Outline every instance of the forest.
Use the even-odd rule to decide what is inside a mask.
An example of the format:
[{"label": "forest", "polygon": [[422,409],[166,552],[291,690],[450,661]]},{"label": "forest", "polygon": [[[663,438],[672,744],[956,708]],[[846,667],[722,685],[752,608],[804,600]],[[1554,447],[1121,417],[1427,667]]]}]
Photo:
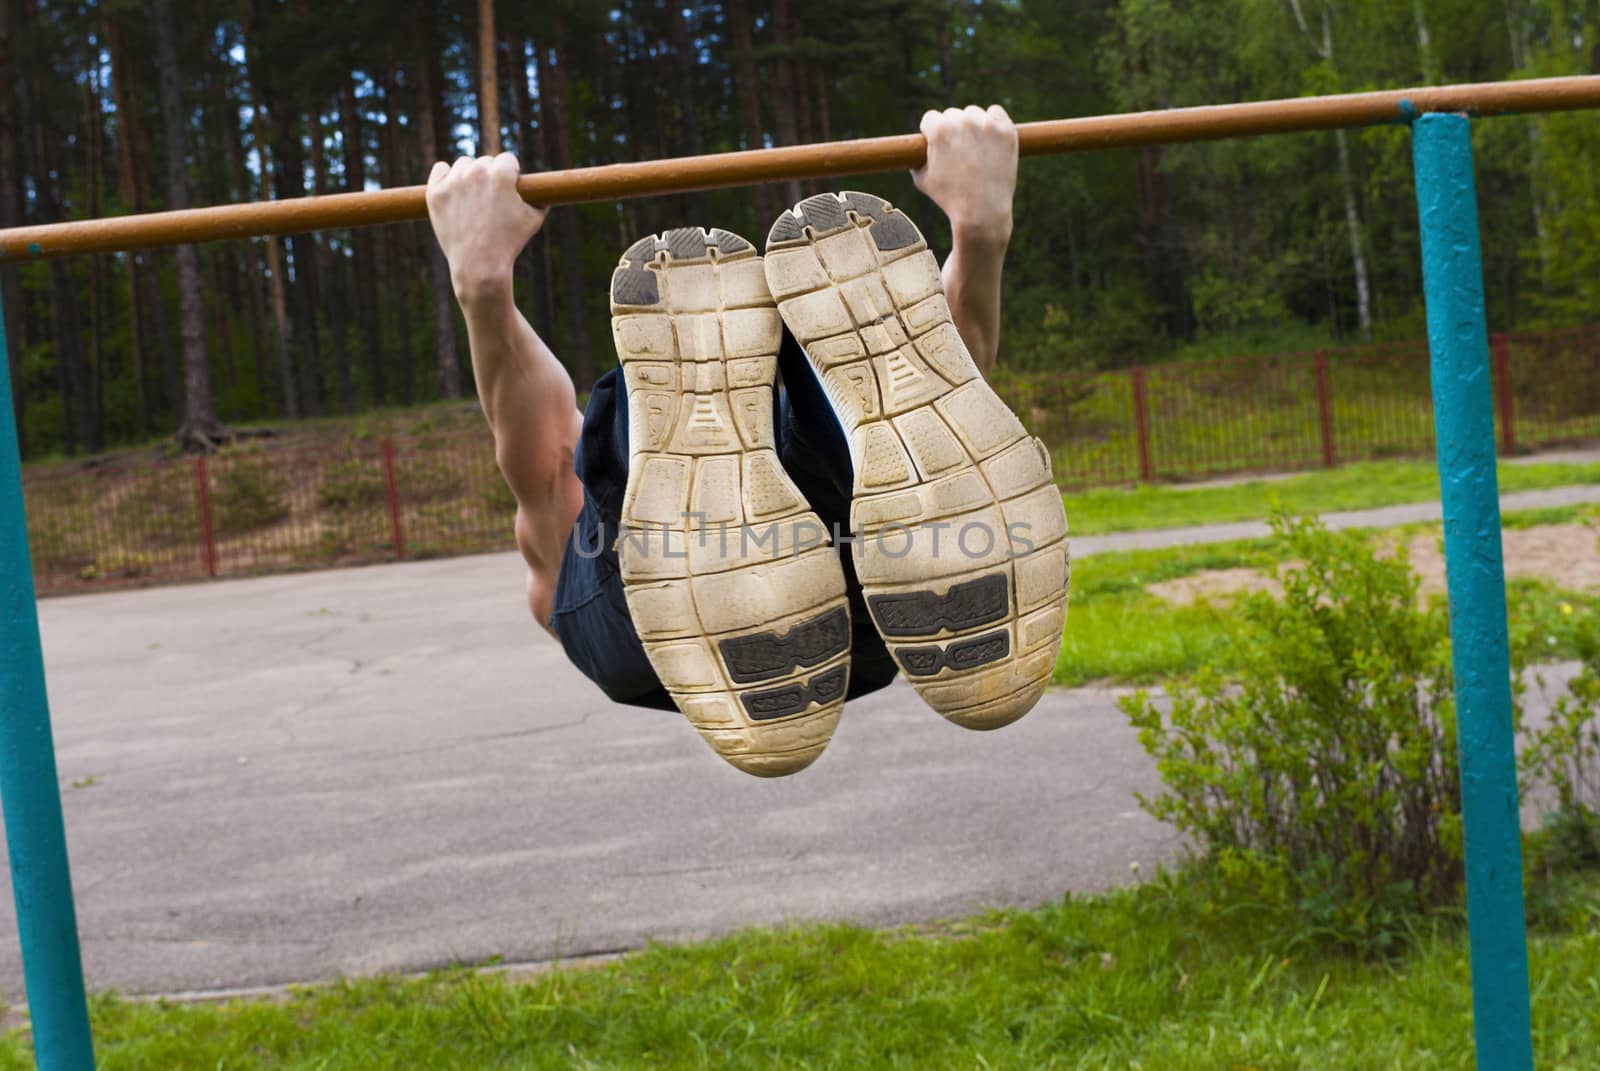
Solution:
[{"label": "forest", "polygon": [[[449,0],[0,0],[0,226],[421,183],[434,160],[510,148],[529,171],[904,132],[929,108],[999,101],[1019,121],[1414,85],[1600,72],[1600,0],[729,0],[711,3]],[[1003,365],[1051,375],[1237,349],[1421,337],[1423,325],[1409,141],[1401,126],[1024,160],[1006,277]],[[80,454],[162,438],[205,449],[251,421],[303,419],[471,395],[471,369],[445,266],[425,222],[0,267],[14,404],[25,458]],[[1494,329],[1589,323],[1600,309],[1600,115],[1577,113],[1484,121],[1475,128],[1489,315]],[[723,227],[760,241],[777,211],[824,186],[793,183],[554,210],[518,265],[518,302],[583,387],[614,362],[604,295],[619,253],[639,234],[691,223]],[[938,213],[901,174],[848,181],[906,206],[937,248],[948,244]]]}]

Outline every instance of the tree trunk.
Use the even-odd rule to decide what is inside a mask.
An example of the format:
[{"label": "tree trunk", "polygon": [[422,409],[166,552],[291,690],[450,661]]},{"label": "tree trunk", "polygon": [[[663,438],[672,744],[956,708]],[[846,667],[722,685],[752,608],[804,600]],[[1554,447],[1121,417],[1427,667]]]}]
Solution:
[{"label": "tree trunk", "polygon": [[[87,447],[92,454],[103,448],[104,436],[103,375],[104,345],[103,256],[91,255],[89,259],[90,279],[90,356],[88,366],[88,405],[89,415]],[[102,216],[101,185],[103,170],[103,126],[98,69],[99,42],[91,40],[83,84],[85,123],[87,132],[88,166],[85,180],[89,219]]]},{"label": "tree trunk", "polygon": [[[439,59],[430,17],[423,0],[416,0],[414,7],[414,37],[419,108],[420,146],[425,167],[442,158],[441,151],[448,141],[444,130],[443,103]],[[431,289],[438,391],[443,398],[460,398],[461,389],[455,330],[453,293],[448,264],[439,245],[430,233],[427,249]]]},{"label": "tree trunk", "polygon": [[[139,213],[145,210],[143,175],[143,142],[141,125],[131,89],[137,83],[119,21],[103,10],[105,32],[112,63],[112,92],[116,110],[118,157],[119,198],[125,211]],[[130,349],[134,367],[138,434],[142,440],[150,435],[151,419],[148,362],[145,343],[143,257],[140,253],[128,253],[123,258],[129,313]]]},{"label": "tree trunk", "polygon": [[[51,298],[52,328],[57,346],[57,381],[62,407],[63,445],[67,454],[74,454],[89,438],[89,411],[84,372],[78,292],[66,263],[58,257],[52,260],[48,270]],[[35,195],[40,214],[48,220],[60,220],[64,214],[57,184],[60,173],[56,165],[55,143],[46,133],[65,133],[52,130],[50,124],[36,120],[33,124],[33,158],[29,170],[35,177]],[[41,57],[32,57],[27,76],[21,83],[23,94],[21,115],[36,115],[43,98],[40,74]],[[30,24],[36,19],[37,11],[25,8],[23,14]]]},{"label": "tree trunk", "polygon": [[1372,321],[1370,291],[1366,260],[1361,235],[1361,227],[1347,145],[1346,133],[1342,129],[1335,132],[1345,215],[1354,272],[1358,307],[1358,322],[1362,341],[1370,341],[1372,336]]},{"label": "tree trunk", "polygon": [[[12,0],[0,0],[0,229],[20,225],[22,221],[21,153],[18,131],[20,116],[13,84],[15,68],[11,48]],[[6,339],[13,408],[19,446],[25,458],[27,454],[24,385],[21,378],[21,342],[18,330],[22,312],[22,292],[19,267],[0,267],[0,328]]]},{"label": "tree trunk", "polygon": [[[579,390],[587,389],[593,382],[594,375],[584,310],[586,295],[580,260],[575,209],[569,205],[553,209],[551,213],[564,281],[569,327],[567,366]],[[539,46],[537,64],[543,120],[554,169],[571,167],[570,139],[566,121],[566,75],[568,58],[562,43],[560,18],[551,18],[551,44]]]},{"label": "tree trunk", "polygon": [[[697,103],[700,97],[695,84],[694,72],[697,64],[684,5],[676,2],[669,4],[668,25],[672,57],[672,71],[676,100],[675,111],[681,149],[689,155],[698,156],[704,152]],[[705,195],[699,192],[685,194],[682,198],[686,219],[695,225],[706,227],[711,225],[706,216],[707,209]]]},{"label": "tree trunk", "polygon": [[[290,331],[285,290],[285,268],[278,237],[268,236],[265,240],[267,265],[270,276],[270,290],[276,340],[275,350],[284,415],[289,420],[299,419],[300,412],[295,373],[290,350]],[[258,156],[261,195],[263,199],[272,200],[274,185],[274,158],[270,153],[263,120],[263,99],[256,81],[252,78],[252,134]]]},{"label": "tree trunk", "polygon": [[[772,73],[772,99],[778,145],[797,145],[799,138],[796,111],[797,86],[794,76],[794,63],[788,51],[792,45],[793,22],[790,17],[788,0],[773,0],[771,21],[781,53],[769,66]],[[781,186],[789,207],[803,199],[799,180],[787,180]]]},{"label": "tree trunk", "polygon": [[[533,104],[527,71],[530,42],[519,38],[510,52],[515,61],[510,68],[513,106],[515,113],[513,118],[519,162],[523,171],[537,171],[547,155],[539,146],[541,132],[536,126],[533,113]],[[547,242],[542,227],[519,255],[526,266],[529,301],[540,302],[547,286],[545,275]],[[547,317],[530,315],[529,319],[538,331],[548,334],[551,325]]]},{"label": "tree trunk", "polygon": [[478,83],[479,117],[479,155],[498,155],[502,150],[497,74],[497,51],[495,31],[495,0],[477,0],[477,29],[479,78]]},{"label": "tree trunk", "polygon": [[[734,52],[733,71],[743,116],[746,148],[759,149],[765,145],[755,67],[752,55],[753,47],[748,0],[729,0],[725,7],[729,36]],[[770,184],[760,184],[753,188],[753,201],[757,218],[756,229],[764,239],[764,230],[770,226],[776,217]]]},{"label": "tree trunk", "polygon": [[[196,252],[193,245],[182,245],[175,249],[184,363],[184,417],[176,435],[183,449],[211,451],[228,438],[226,431],[213,414]],[[180,96],[176,29],[171,10],[171,0],[153,0],[152,13],[154,17],[159,66],[159,98],[165,137],[168,209],[179,210],[189,207],[185,121]]]},{"label": "tree trunk", "polygon": [[[1356,285],[1359,330],[1363,340],[1370,340],[1372,332],[1371,305],[1366,263],[1361,236],[1361,227],[1346,137],[1343,130],[1336,130],[1335,135],[1343,203]],[[1320,11],[1321,42],[1314,36],[1306,19],[1300,0],[1289,0],[1290,10],[1299,28],[1315,52],[1332,69],[1336,66],[1331,26],[1331,0],[1322,0]],[[1414,9],[1419,20],[1421,13],[1420,6]]]},{"label": "tree trunk", "polygon": [[[425,222],[384,228],[380,234],[386,254],[383,258],[386,302],[395,310],[392,317],[397,336],[398,390],[400,404],[409,405],[414,401],[414,359],[411,320],[411,303],[416,261],[415,250],[428,226]],[[416,182],[416,177],[407,171],[398,121],[400,109],[395,97],[401,72],[392,51],[382,75],[382,91],[385,122],[379,133],[384,173],[384,186],[397,186]]]},{"label": "tree trunk", "polygon": [[[347,413],[354,411],[354,400],[344,282],[344,259],[323,236],[314,233],[309,236],[318,264],[318,276],[323,288],[315,297],[317,307],[327,310],[333,351],[335,383],[338,394],[340,411]],[[314,179],[314,194],[321,195],[329,192],[328,168],[323,127],[319,107],[314,107],[310,115],[311,139],[311,160]]]},{"label": "tree trunk", "polygon": [[[374,237],[370,228],[358,227],[350,231],[356,280],[355,295],[357,316],[373,404],[381,406],[386,403],[387,391],[386,371],[377,308],[377,283],[374,258]],[[353,71],[351,80],[344,85],[341,112],[343,124],[343,158],[346,190],[358,193],[366,187],[365,145],[357,95],[355,76]]]},{"label": "tree trunk", "polygon": [[1431,45],[1430,35],[1423,6],[1423,0],[1413,0],[1413,19],[1418,45],[1420,70],[1424,84],[1432,84],[1438,80],[1438,74]]}]

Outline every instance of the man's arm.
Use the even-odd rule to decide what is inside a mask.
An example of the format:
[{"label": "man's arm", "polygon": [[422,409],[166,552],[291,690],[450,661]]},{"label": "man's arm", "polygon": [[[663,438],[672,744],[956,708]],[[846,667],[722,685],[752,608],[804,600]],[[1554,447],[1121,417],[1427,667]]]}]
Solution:
[{"label": "man's arm", "polygon": [[493,432],[497,463],[518,504],[515,526],[516,541],[529,567],[529,606],[542,626],[549,618],[563,549],[582,502],[582,489],[572,466],[582,424],[573,385],[563,366],[515,307],[512,280],[515,257],[543,223],[545,212],[525,204],[515,190],[518,162],[510,152],[495,157],[459,158],[453,166],[437,163],[428,181],[427,203],[434,230],[450,266],[454,290],[467,324],[472,363],[480,403]]},{"label": "man's arm", "polygon": [[986,379],[995,365],[999,345],[1002,266],[1012,229],[1012,203],[1016,181],[1018,146],[1016,128],[1003,108],[996,104],[985,110],[976,106],[925,113],[920,127],[928,142],[927,164],[912,174],[916,185],[943,210],[951,223],[953,244],[941,274],[955,327]]}]

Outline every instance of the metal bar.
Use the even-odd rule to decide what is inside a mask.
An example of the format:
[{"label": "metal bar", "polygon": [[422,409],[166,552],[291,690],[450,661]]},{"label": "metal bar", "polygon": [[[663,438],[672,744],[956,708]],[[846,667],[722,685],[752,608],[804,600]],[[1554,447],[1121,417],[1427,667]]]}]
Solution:
[{"label": "metal bar", "polygon": [[[1408,89],[1244,103],[1028,123],[1019,126],[1019,150],[1024,156],[1399,123],[1428,111],[1463,111],[1481,115],[1600,108],[1600,76],[1569,77]],[[0,231],[0,263],[86,253],[106,252],[426,219],[425,186],[392,189],[40,225]],[[518,181],[519,194],[530,203],[545,205],[604,201],[792,179],[844,176],[920,167],[926,160],[926,141],[919,133],[895,136],[628,163],[524,175]]]},{"label": "metal bar", "polygon": [[405,552],[401,512],[398,494],[394,462],[395,454],[392,441],[387,438],[382,440],[381,449],[385,478],[386,499],[390,515],[392,533],[396,560],[404,560]]},{"label": "metal bar", "polygon": [[1514,402],[1510,377],[1509,360],[1509,341],[1505,332],[1495,333],[1492,339],[1492,350],[1494,362],[1495,389],[1501,425],[1501,450],[1504,455],[1509,456],[1515,453],[1516,443],[1514,420]]},{"label": "metal bar", "polygon": [[218,574],[218,561],[214,527],[210,501],[208,464],[204,454],[194,458],[193,469],[200,517],[204,559],[208,575],[212,578],[216,578]]},{"label": "metal bar", "polygon": [[1134,411],[1137,447],[1141,482],[1148,483],[1152,481],[1152,468],[1148,429],[1147,404],[1144,386],[1143,367],[1135,365],[1130,369],[1130,382]]},{"label": "metal bar", "polygon": [[91,1071],[94,1065],[54,749],[51,729],[22,492],[20,456],[12,401],[3,313],[0,309],[0,653],[0,794],[36,1060],[41,1071]]},{"label": "metal bar", "polygon": [[1316,378],[1322,460],[1325,467],[1335,467],[1336,461],[1329,376],[1325,351],[1319,349],[1315,352],[1314,365]]},{"label": "metal bar", "polygon": [[1413,123],[1413,145],[1443,515],[1462,793],[1472,989],[1478,1068],[1499,1071],[1532,1071],[1532,1058],[1527,957],[1504,578],[1491,385],[1469,119],[1461,114],[1428,114]]}]

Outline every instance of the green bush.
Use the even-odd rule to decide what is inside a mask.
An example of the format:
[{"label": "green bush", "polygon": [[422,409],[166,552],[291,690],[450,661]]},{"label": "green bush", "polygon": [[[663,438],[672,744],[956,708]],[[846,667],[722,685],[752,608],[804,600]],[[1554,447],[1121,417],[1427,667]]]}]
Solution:
[{"label": "green bush", "polygon": [[345,511],[369,509],[387,501],[387,490],[381,459],[367,457],[353,457],[349,459],[330,462],[323,468],[318,489],[318,504],[325,510]]},{"label": "green bush", "polygon": [[1271,523],[1290,563],[1273,569],[1284,593],[1251,595],[1237,605],[1229,678],[1207,669],[1172,687],[1170,712],[1142,691],[1121,704],[1156,763],[1166,791],[1139,801],[1150,814],[1179,828],[1226,873],[1245,880],[1299,913],[1305,932],[1371,951],[1381,950],[1403,935],[1414,912],[1454,901],[1460,880],[1461,828],[1447,622],[1440,603],[1418,604],[1418,580],[1404,557],[1381,557],[1366,538],[1353,533],[1330,533],[1316,521],[1277,515]]},{"label": "green bush", "polygon": [[263,455],[239,455],[212,467],[214,487],[211,498],[217,530],[224,534],[237,534],[266,527],[286,519],[290,512],[290,480],[273,457]]},{"label": "green bush", "polygon": [[[1557,699],[1547,725],[1530,732],[1520,762],[1524,791],[1542,785],[1554,791],[1555,808],[1545,819],[1545,854],[1551,866],[1563,869],[1579,869],[1600,864],[1600,623],[1593,612],[1579,610],[1572,636],[1583,666],[1569,684],[1567,693]],[[1572,605],[1562,602],[1562,610],[1572,613]]]}]

